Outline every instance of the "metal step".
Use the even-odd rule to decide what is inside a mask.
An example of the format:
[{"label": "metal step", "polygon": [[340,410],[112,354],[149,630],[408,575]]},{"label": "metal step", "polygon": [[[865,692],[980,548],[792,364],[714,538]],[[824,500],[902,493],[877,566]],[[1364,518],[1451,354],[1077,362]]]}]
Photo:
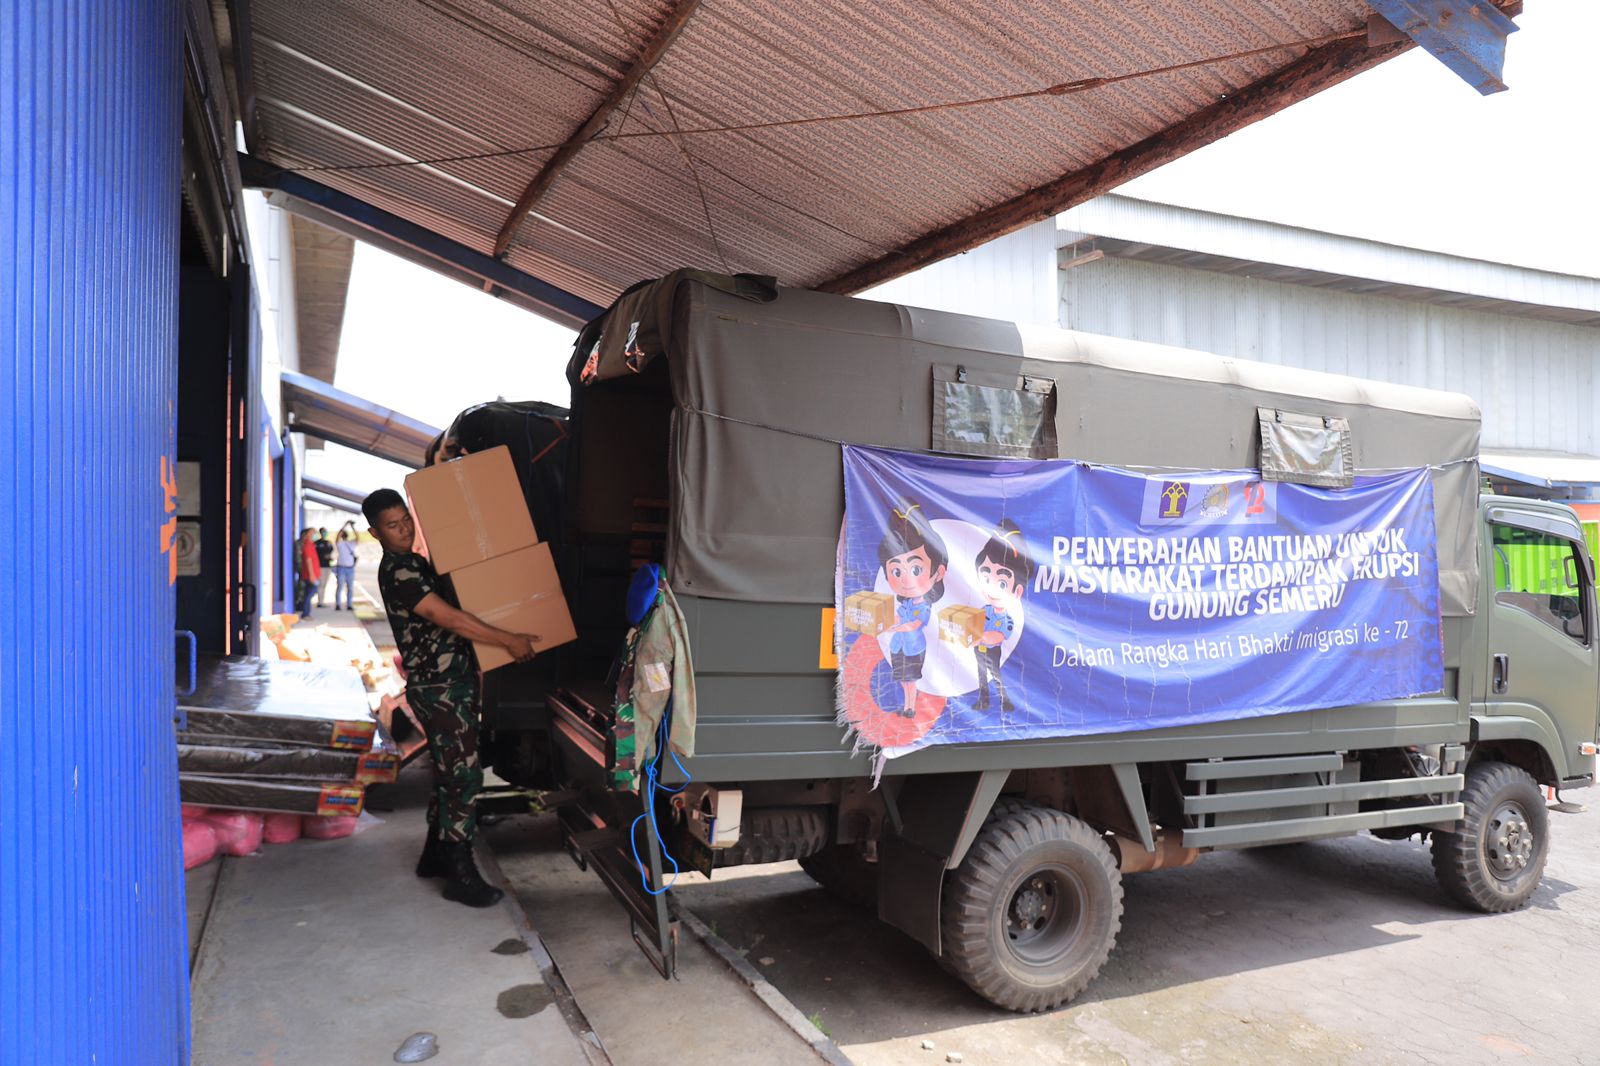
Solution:
[{"label": "metal step", "polygon": [[610,727],[607,715],[601,712],[594,702],[568,689],[562,689],[548,696],[552,735],[563,758],[563,768],[568,776],[591,788],[604,789],[607,783],[606,773],[612,761]]},{"label": "metal step", "polygon": [[1188,781],[1205,781],[1305,773],[1322,773],[1336,771],[1344,766],[1344,756],[1340,753],[1221,760],[1186,764],[1185,775]]},{"label": "metal step", "polygon": [[1184,829],[1182,842],[1184,847],[1218,847],[1258,845],[1349,834],[1368,829],[1413,825],[1432,826],[1453,823],[1465,816],[1462,803],[1445,803],[1417,807],[1339,815],[1202,828]]},{"label": "metal step", "polygon": [[1186,814],[1199,815],[1415,796],[1438,795],[1442,797],[1455,797],[1464,786],[1463,774],[1429,777],[1378,780],[1228,793],[1189,795],[1184,797],[1183,809]]},{"label": "metal step", "polygon": [[[593,869],[628,914],[633,941],[665,980],[675,976],[678,920],[669,892],[663,890],[664,881],[660,848],[653,833],[641,832],[641,851],[646,859],[647,871],[641,873],[628,837],[635,820],[643,811],[642,803],[635,793],[586,793],[557,808],[565,849],[581,869]],[[645,872],[650,890],[646,889]]]}]

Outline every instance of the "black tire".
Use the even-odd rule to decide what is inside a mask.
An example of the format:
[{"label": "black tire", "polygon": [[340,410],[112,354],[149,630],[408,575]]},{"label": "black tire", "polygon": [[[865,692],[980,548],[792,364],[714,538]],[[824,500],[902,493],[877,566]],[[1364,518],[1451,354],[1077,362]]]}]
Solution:
[{"label": "black tire", "polygon": [[1025,809],[1033,809],[1037,806],[1019,797],[1002,795],[996,799],[986,820],[985,824],[995,821],[1017,811]]},{"label": "black tire", "polygon": [[1434,832],[1431,851],[1438,881],[1448,895],[1465,906],[1487,913],[1507,912],[1525,906],[1540,883],[1549,852],[1548,813],[1538,784],[1525,770],[1492,760],[1469,767],[1461,798],[1466,814],[1455,833]]},{"label": "black tire", "polygon": [[800,867],[820,885],[845,902],[863,908],[876,908],[878,895],[878,864],[866,861],[858,846],[850,844],[832,844],[812,855],[798,859]]},{"label": "black tire", "polygon": [[1123,893],[1118,866],[1099,833],[1079,820],[1056,810],[1018,803],[985,824],[963,861],[946,882],[942,907],[942,941],[947,968],[981,996],[998,1006],[1021,1012],[1043,1011],[1059,1006],[1079,994],[1100,971],[1116,941],[1123,909]]},{"label": "black tire", "polygon": [[739,841],[731,847],[712,851],[714,868],[795,860],[814,855],[826,846],[829,828],[826,808],[820,807],[783,807],[747,809],[743,811]]}]

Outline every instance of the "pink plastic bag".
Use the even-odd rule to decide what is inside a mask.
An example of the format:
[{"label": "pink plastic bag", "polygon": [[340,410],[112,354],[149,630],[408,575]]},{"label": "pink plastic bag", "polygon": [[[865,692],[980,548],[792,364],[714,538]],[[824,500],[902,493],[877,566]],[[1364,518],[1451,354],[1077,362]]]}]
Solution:
[{"label": "pink plastic bag", "polygon": [[304,836],[311,839],[326,840],[347,837],[354,833],[359,816],[304,816],[303,821]]},{"label": "pink plastic bag", "polygon": [[186,823],[205,816],[209,813],[209,808],[203,806],[185,805],[181,805],[181,814],[182,820]]},{"label": "pink plastic bag", "polygon": [[266,814],[263,820],[263,840],[269,844],[285,844],[299,839],[302,834],[302,816],[296,814],[280,813]]},{"label": "pink plastic bag", "polygon": [[242,856],[249,855],[260,848],[263,837],[263,820],[260,814],[248,812],[212,812],[203,821],[215,828],[221,851],[227,855]]},{"label": "pink plastic bag", "polygon": [[204,821],[197,820],[183,823],[183,854],[185,871],[212,861],[218,853],[218,841],[215,827]]}]

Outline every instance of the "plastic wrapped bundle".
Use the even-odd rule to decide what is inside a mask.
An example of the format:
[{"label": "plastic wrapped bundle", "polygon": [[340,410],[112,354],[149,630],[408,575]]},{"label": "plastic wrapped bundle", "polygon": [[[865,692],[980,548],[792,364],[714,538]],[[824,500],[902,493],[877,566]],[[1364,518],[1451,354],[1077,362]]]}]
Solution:
[{"label": "plastic wrapped bundle", "polygon": [[183,857],[185,870],[195,868],[211,861],[218,854],[219,844],[216,829],[205,820],[186,821],[183,825]]},{"label": "plastic wrapped bundle", "polygon": [[357,816],[305,816],[303,820],[304,835],[309,839],[325,840],[336,839],[353,835],[359,819]]},{"label": "plastic wrapped bundle", "polygon": [[237,810],[276,811],[304,814],[358,815],[362,808],[363,786],[355,784],[334,784],[284,779],[214,777],[180,772],[180,793],[183,800],[190,803]]},{"label": "plastic wrapped bundle", "polygon": [[263,817],[263,840],[269,844],[285,844],[299,839],[302,835],[302,816],[288,813],[269,813]]},{"label": "plastic wrapped bundle", "polygon": [[220,849],[225,854],[240,856],[252,854],[260,848],[263,837],[263,822],[260,814],[241,812],[213,812],[202,821],[215,829]]},{"label": "plastic wrapped bundle", "polygon": [[182,739],[185,744],[215,744],[222,738],[260,742],[275,742],[363,752],[371,750],[377,722],[370,716],[365,687],[358,672],[348,666],[327,667],[238,656],[230,657],[202,656],[198,664],[196,693],[179,701],[187,723]]}]

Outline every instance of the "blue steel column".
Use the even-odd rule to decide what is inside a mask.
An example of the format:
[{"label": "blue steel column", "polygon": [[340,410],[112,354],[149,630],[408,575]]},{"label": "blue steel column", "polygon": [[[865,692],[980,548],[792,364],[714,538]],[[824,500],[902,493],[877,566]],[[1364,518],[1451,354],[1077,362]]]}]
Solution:
[{"label": "blue steel column", "polygon": [[0,647],[0,1061],[6,1064],[181,1063],[189,1058],[187,970],[176,771],[172,729],[174,596],[161,532],[169,517],[162,468],[174,452],[181,81],[179,12],[174,0],[0,0]]}]

